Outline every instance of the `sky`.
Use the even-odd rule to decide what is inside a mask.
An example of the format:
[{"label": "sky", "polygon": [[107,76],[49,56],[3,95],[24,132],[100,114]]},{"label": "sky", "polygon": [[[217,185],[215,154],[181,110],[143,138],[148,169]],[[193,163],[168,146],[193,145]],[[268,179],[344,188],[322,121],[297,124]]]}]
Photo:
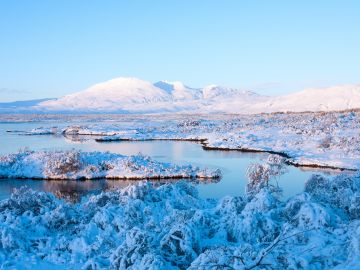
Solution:
[{"label": "sky", "polygon": [[17,0],[0,0],[0,102],[61,96],[82,90],[96,83],[122,76],[134,77],[153,82],[161,80],[180,81],[192,87],[202,87],[209,84],[216,84],[252,90],[262,94],[275,95],[290,93],[305,88],[360,83],[360,1],[354,0],[283,1],[279,0],[220,1],[155,0],[149,1],[73,0],[35,1]]}]

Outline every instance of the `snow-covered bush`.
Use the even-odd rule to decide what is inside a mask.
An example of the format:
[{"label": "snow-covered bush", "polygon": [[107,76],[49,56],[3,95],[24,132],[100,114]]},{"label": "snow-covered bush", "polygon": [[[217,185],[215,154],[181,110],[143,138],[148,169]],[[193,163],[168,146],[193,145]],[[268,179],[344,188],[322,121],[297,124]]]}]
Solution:
[{"label": "snow-covered bush", "polygon": [[222,173],[218,170],[202,169],[188,165],[179,166],[169,163],[159,162],[141,154],[133,156],[127,156],[106,152],[83,152],[79,150],[59,151],[31,151],[27,150],[3,156],[0,156],[0,177],[7,178],[25,178],[48,179],[97,179],[101,178],[122,179],[145,179],[150,178],[154,179],[173,178],[191,178],[212,179],[219,178]]},{"label": "snow-covered bush", "polygon": [[70,173],[77,173],[81,168],[84,165],[82,160],[81,159],[81,152],[76,150],[71,150],[73,151],[68,151],[53,153],[51,157],[45,161],[44,171],[45,175],[50,177],[55,174],[56,175],[66,175]]},{"label": "snow-covered bush", "polygon": [[[93,124],[94,120],[102,119],[102,116],[92,117],[86,116],[78,120],[90,123],[80,126],[71,124],[63,129],[54,129],[46,127],[36,129],[25,133],[29,135],[44,134],[60,134],[72,140],[83,140],[83,135],[92,135],[103,136],[94,138],[97,142],[111,141],[134,140],[134,141],[159,139],[166,140],[197,140],[206,141],[206,149],[235,149],[281,153],[285,154],[290,157],[289,161],[299,165],[314,165],[352,169],[360,169],[360,112],[355,110],[350,112],[292,113],[281,113],[250,115],[179,115],[149,116],[141,118],[137,116],[111,116],[112,121],[105,121],[101,123]],[[42,119],[47,116],[35,116]],[[66,120],[67,116],[61,116]]]},{"label": "snow-covered bush", "polygon": [[180,122],[178,125],[178,127],[196,127],[200,126],[201,122],[202,121],[196,120],[185,120],[187,121]]},{"label": "snow-covered bush", "polygon": [[281,191],[277,185],[271,184],[268,182],[273,178],[278,177],[282,175],[287,171],[285,162],[285,158],[278,155],[269,155],[265,163],[260,164],[258,163],[251,164],[247,169],[247,173],[246,174],[248,179],[248,183],[246,187],[246,192],[250,195],[259,192],[262,188],[267,187],[274,191]]},{"label": "snow-covered bush", "polygon": [[346,175],[347,174],[337,176],[332,179],[325,178],[324,176],[318,175],[314,175],[306,182],[305,187],[305,191],[313,196],[317,201],[321,201],[330,204],[334,207],[342,210],[350,216],[350,218],[356,219],[360,217],[359,213],[360,211],[360,176]]},{"label": "snow-covered bush", "polygon": [[326,137],[320,140],[319,144],[319,148],[323,149],[327,149],[331,147],[332,143],[333,140],[331,136],[326,136]]},{"label": "snow-covered bush", "polygon": [[[0,269],[29,269],[34,268],[69,269],[175,269],[316,269],[356,269],[360,262],[358,248],[360,240],[359,222],[358,218],[347,218],[351,213],[341,212],[329,198],[319,198],[317,192],[326,186],[323,180],[310,180],[306,192],[291,198],[286,202],[279,201],[267,188],[260,189],[253,197],[227,197],[220,200],[206,200],[199,198],[195,187],[183,182],[162,185],[157,187],[147,181],[118,190],[91,196],[76,204],[69,204],[46,193],[32,191],[25,188],[16,190],[12,197],[0,202]],[[354,182],[343,189],[354,189]]]},{"label": "snow-covered bush", "polygon": [[21,215],[26,212],[29,211],[34,215],[44,214],[46,210],[53,208],[55,206],[54,197],[51,193],[36,192],[24,186],[19,189],[14,189],[14,190],[9,199],[0,202],[0,211],[3,212],[9,211],[14,213],[17,215]]},{"label": "snow-covered bush", "polygon": [[270,166],[267,165],[269,164],[264,164],[254,163],[249,166],[246,174],[249,181],[247,185],[247,192],[250,193],[254,191],[255,192],[259,191],[260,189],[268,186],[271,175],[271,170]]}]

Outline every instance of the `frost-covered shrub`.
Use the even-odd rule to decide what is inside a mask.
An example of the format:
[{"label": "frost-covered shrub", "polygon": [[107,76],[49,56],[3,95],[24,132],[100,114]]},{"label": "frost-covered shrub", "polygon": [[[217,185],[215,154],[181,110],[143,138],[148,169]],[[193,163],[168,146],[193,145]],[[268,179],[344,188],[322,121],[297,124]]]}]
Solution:
[{"label": "frost-covered shrub", "polygon": [[201,122],[202,121],[196,120],[187,120],[185,121],[184,121],[178,124],[178,127],[196,127],[200,126]]},{"label": "frost-covered shrub", "polygon": [[54,196],[50,193],[40,192],[36,192],[30,189],[25,186],[14,190],[9,199],[0,202],[0,212],[7,211],[17,213],[15,214],[20,215],[26,212],[30,212],[34,215],[45,214],[42,212],[53,208],[57,205],[54,201]]},{"label": "frost-covered shrub", "polygon": [[16,155],[13,154],[13,155],[0,156],[0,166],[4,168],[11,166],[14,164],[15,164],[16,160]]},{"label": "frost-covered shrub", "polygon": [[257,163],[251,164],[247,169],[246,175],[248,179],[248,183],[246,187],[246,192],[250,195],[258,192],[263,188],[267,187],[274,191],[281,191],[278,187],[268,182],[272,179],[282,175],[287,171],[285,163],[285,158],[278,155],[269,155],[265,163],[261,164]]},{"label": "frost-covered shrub", "polygon": [[70,227],[76,228],[76,227],[80,222],[83,217],[79,216],[81,215],[77,209],[67,204],[61,204],[59,205],[58,205],[50,211],[46,213],[44,213],[44,226],[46,226],[49,230],[53,231],[57,231],[65,229],[70,229]]},{"label": "frost-covered shrub", "polygon": [[209,249],[204,252],[198,256],[196,260],[193,261],[191,265],[188,269],[191,270],[210,270],[231,269],[244,269],[244,267],[241,268],[241,262],[239,258],[236,258],[235,252],[235,248],[231,247],[219,247],[217,248]]},{"label": "frost-covered shrub", "polygon": [[247,177],[249,181],[246,187],[246,189],[247,193],[256,192],[263,188],[268,186],[271,175],[270,167],[266,164],[259,164],[255,163],[257,164],[252,164],[248,167],[247,172]]},{"label": "frost-covered shrub", "polygon": [[[150,245],[151,241],[151,237],[145,232],[136,227],[130,229],[126,234],[125,241],[116,250],[111,256],[111,268],[116,269],[136,269],[137,267],[133,268],[134,265],[138,265],[142,263],[142,260],[146,254],[151,253],[151,247]],[[147,265],[148,267],[151,265]]]},{"label": "frost-covered shrub", "polygon": [[276,154],[269,154],[266,160],[267,163],[269,164],[281,166],[285,166],[286,160],[286,158]]},{"label": "frost-covered shrub", "polygon": [[352,219],[360,219],[360,192],[356,192],[351,199],[349,210],[350,215]]},{"label": "frost-covered shrub", "polygon": [[[307,191],[282,202],[271,190],[264,188],[253,196],[227,197],[220,200],[199,198],[196,188],[185,182],[155,186],[147,181],[114,191],[91,196],[76,204],[69,204],[50,195],[25,189],[16,191],[12,197],[0,202],[0,267],[7,269],[24,269],[23,265],[35,268],[51,265],[52,269],[137,269],[176,269],[263,269],[326,269],[356,269],[360,262],[358,248],[360,237],[358,214],[358,193],[354,192],[349,210],[352,220],[346,217],[329,197],[317,197],[316,181],[308,182]],[[349,176],[345,176],[332,185],[343,187],[341,191],[357,189],[357,180],[341,182]],[[325,189],[324,181],[319,181],[321,189]]]},{"label": "frost-covered shrub", "polygon": [[147,156],[139,154],[134,156],[125,156],[108,152],[83,152],[79,150],[71,150],[67,151],[29,151],[6,155],[0,157],[0,176],[7,178],[26,178],[49,179],[97,179],[101,178],[122,179],[139,179],[152,178],[156,179],[167,178],[191,178],[214,179],[220,178],[221,174],[219,170],[202,169],[189,165],[178,166],[173,164],[156,161]]},{"label": "frost-covered shrub", "polygon": [[166,260],[170,261],[172,264],[177,266],[181,269],[186,268],[189,264],[189,262],[193,261],[197,256],[199,252],[200,248],[200,240],[198,237],[198,233],[194,231],[194,229],[187,225],[183,224],[175,224],[166,235],[162,238],[160,242],[162,254]]},{"label": "frost-covered shrub", "polygon": [[[163,116],[140,121],[138,117],[119,117],[120,122],[107,121],[97,125],[92,124],[81,126],[70,125],[63,130],[63,135],[72,134],[77,135],[76,139],[80,139],[82,135],[99,135],[106,136],[106,138],[96,138],[100,141],[113,140],[141,140],[164,139],[207,139],[206,148],[243,149],[261,151],[271,151],[289,154],[297,164],[316,164],[326,166],[357,169],[359,166],[358,161],[360,157],[360,138],[359,134],[360,124],[360,113],[356,112],[288,113],[259,114],[255,115],[225,115]],[[121,123],[122,120],[126,122],[130,119],[134,121],[130,128],[127,123]],[[41,118],[45,116],[36,116]]]},{"label": "frost-covered shrub", "polygon": [[18,152],[13,154],[3,155],[0,156],[0,176],[5,177],[6,177],[5,173],[1,173],[1,171],[5,171],[8,168],[13,166],[18,167],[16,163],[20,160],[22,160],[34,152],[30,151],[27,147],[25,148],[20,148]]},{"label": "frost-covered shrub", "polygon": [[54,174],[61,175],[65,175],[69,173],[75,173],[79,171],[82,166],[82,162],[80,154],[80,151],[72,150],[71,151],[61,152],[56,153],[56,152],[53,153],[50,158],[47,159],[44,167],[45,173],[46,175],[50,176]]},{"label": "frost-covered shrub", "polygon": [[246,204],[246,201],[241,197],[237,197],[225,196],[227,197],[223,197],[219,202],[216,208],[217,213],[222,214],[240,214]]},{"label": "frost-covered shrub", "polygon": [[339,208],[343,210],[353,218],[358,218],[359,206],[360,182],[359,176],[341,175],[334,177],[331,179],[326,178],[320,175],[312,175],[309,180],[305,184],[305,192],[310,194],[318,201],[329,203],[335,207]]},{"label": "frost-covered shrub", "polygon": [[329,179],[322,175],[314,174],[305,182],[305,184],[304,191],[309,193],[314,196],[320,197],[325,196],[328,190],[330,184],[329,183]]},{"label": "frost-covered shrub", "polygon": [[332,143],[332,139],[333,140],[331,136],[327,136],[321,140],[320,141],[318,147],[323,149],[327,149],[331,147]]}]

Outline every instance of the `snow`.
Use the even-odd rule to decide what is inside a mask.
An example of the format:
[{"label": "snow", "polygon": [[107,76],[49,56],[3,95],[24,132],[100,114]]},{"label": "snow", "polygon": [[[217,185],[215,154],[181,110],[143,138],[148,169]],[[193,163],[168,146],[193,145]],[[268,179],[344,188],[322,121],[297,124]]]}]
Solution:
[{"label": "snow", "polygon": [[[302,166],[314,166],[356,170],[360,169],[360,111],[351,112],[305,113],[297,113],[242,115],[169,115],[147,116],[108,116],[107,121],[81,125],[70,125],[56,129],[55,127],[45,129],[41,128],[26,132],[26,134],[54,134],[63,135],[70,140],[72,135],[94,135],[93,139],[98,142],[130,140],[136,141],[143,140],[181,140],[196,141],[202,144],[205,150],[229,150],[274,152],[284,155],[290,164]],[[98,116],[91,116],[88,121],[93,123]]]},{"label": "snow", "polygon": [[325,88],[314,89],[306,89],[300,92],[283,96],[272,98],[272,99],[255,105],[254,110],[258,112],[264,108],[265,108],[264,112],[276,112],[283,111],[281,112],[291,111],[295,112],[308,111],[336,111],[356,108],[360,108],[360,85],[344,85],[342,86],[337,86]]},{"label": "snow", "polygon": [[43,113],[62,113],[66,112],[83,113],[129,113],[133,114],[156,113],[234,113],[247,114],[281,112],[328,111],[348,110],[360,107],[360,85],[346,85],[323,88],[306,89],[302,91],[286,95],[273,97],[261,95],[251,91],[216,85],[210,85],[200,88],[190,87],[178,81],[173,82],[163,81],[153,83],[134,78],[121,77],[96,84],[84,90],[55,99],[26,103],[12,104],[0,103],[0,113],[23,111]]},{"label": "snow", "polygon": [[158,87],[166,91],[167,91],[167,93],[171,95],[173,100],[176,101],[189,101],[201,99],[203,94],[201,89],[192,88],[185,85],[181,82],[177,81],[173,82],[164,81],[160,81],[156,83],[155,82],[154,86]]},{"label": "snow", "polygon": [[164,81],[160,81],[154,84],[134,78],[121,78],[123,77],[97,84],[83,91],[63,97],[59,99],[40,103],[37,108],[42,110],[57,111],[64,111],[68,110],[72,111],[115,112],[125,112],[149,113],[189,111],[209,110],[215,105],[222,102],[228,102],[232,99],[244,100],[244,102],[253,102],[261,96],[248,91],[243,91],[231,88],[212,85],[202,88],[195,88],[189,87],[178,81],[172,82]]},{"label": "snow", "polygon": [[134,105],[168,102],[171,100],[170,96],[164,91],[156,87],[151,83],[134,78],[118,78],[97,84],[81,92],[64,96],[64,97],[54,101],[47,101],[39,104],[39,106],[43,106],[51,108],[53,110],[61,110],[65,109],[70,110],[101,110],[105,111],[118,110],[126,110],[129,106]]},{"label": "snow", "polygon": [[[68,110],[109,111],[138,112],[142,113],[151,112],[159,113],[164,112],[204,112],[241,113],[284,112],[291,111],[295,112],[308,111],[328,111],[352,109],[360,107],[360,85],[348,85],[317,89],[309,89],[296,93],[283,96],[273,97],[263,96],[253,92],[215,85],[210,85],[203,88],[191,88],[180,82],[173,82],[161,81],[155,84],[131,78],[119,78],[98,84],[84,91],[52,101],[43,102],[39,106],[45,109],[54,110]],[[139,102],[143,106],[138,106]]]},{"label": "snow", "polygon": [[148,181],[114,191],[93,195],[76,204],[71,204],[56,198],[49,193],[37,192],[24,188],[15,191],[10,198],[0,202],[0,269],[70,269],[228,269],[260,269],[264,268],[277,269],[358,269],[360,262],[359,245],[360,241],[359,178],[343,175],[332,178],[321,178],[314,176],[307,182],[304,192],[285,201],[265,186],[256,193],[239,197],[225,197],[219,200],[199,198],[196,189],[191,184],[180,182],[155,187]]},{"label": "snow", "polygon": [[[53,119],[50,125],[19,133],[19,135],[82,137],[88,136],[99,141],[115,140],[152,140],[159,139],[182,140],[198,140],[206,149],[243,150],[278,152],[282,155],[270,155],[264,163],[250,165],[247,174],[249,180],[244,196],[227,196],[220,199],[205,199],[200,197],[195,186],[191,182],[177,181],[166,183],[144,181],[119,189],[85,197],[79,203],[71,203],[57,198],[49,193],[37,192],[25,187],[14,191],[10,198],[0,201],[0,269],[176,269],[206,270],[219,269],[360,269],[360,172],[343,172],[336,176],[313,175],[307,181],[302,192],[285,200],[280,189],[271,180],[285,172],[287,163],[306,165],[329,166],[358,170],[360,166],[360,111],[342,112],[283,114],[227,115],[85,116],[65,116],[69,124],[54,126]],[[0,177],[52,179],[142,178],[215,178],[220,176],[219,171],[198,168],[190,165],[182,166],[159,162],[143,155],[127,156],[105,152],[59,151],[24,151],[0,157]],[[52,116],[25,117],[21,120],[48,119]],[[72,124],[80,119],[82,124]]]},{"label": "snow", "polygon": [[105,152],[83,152],[78,150],[60,151],[38,151],[22,150],[17,153],[0,156],[0,178],[21,178],[44,179],[98,179],[102,178],[117,179],[153,179],[176,178],[218,178],[222,175],[219,170],[215,170],[201,169],[190,165],[184,166],[178,166],[168,163],[157,162],[149,157],[140,154],[135,156],[126,156]]}]

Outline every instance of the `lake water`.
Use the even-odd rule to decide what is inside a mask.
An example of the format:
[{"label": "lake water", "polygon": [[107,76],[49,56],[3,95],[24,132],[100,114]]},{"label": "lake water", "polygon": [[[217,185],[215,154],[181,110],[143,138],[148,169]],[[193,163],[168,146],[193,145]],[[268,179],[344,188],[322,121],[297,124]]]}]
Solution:
[{"label": "lake water", "polygon": [[[221,169],[223,175],[220,181],[212,182],[196,181],[196,185],[200,195],[205,198],[218,198],[228,195],[240,195],[244,193],[247,180],[245,175],[247,167],[252,163],[261,162],[269,155],[265,153],[247,153],[235,151],[204,151],[200,144],[192,142],[174,141],[155,141],[99,143],[94,140],[94,136],[81,136],[74,138],[66,138],[61,135],[45,135],[27,136],[12,132],[5,132],[9,130],[17,130],[28,131],[35,127],[46,126],[66,126],[70,123],[53,123],[45,122],[39,123],[33,122],[31,123],[0,123],[0,155],[15,152],[21,148],[27,147],[34,150],[70,149],[74,148],[86,151],[108,151],[128,155],[133,155],[140,152],[160,161],[182,164],[190,163],[197,166]],[[51,192],[58,196],[75,201],[86,195],[129,185],[134,184],[136,181],[102,180],[70,181],[49,180],[28,180],[0,179],[0,199],[8,198],[14,188],[18,188],[25,185],[33,189]],[[324,171],[304,169],[288,166],[288,172],[276,180],[283,191],[284,198],[297,194],[302,191],[306,180],[314,173],[324,173]],[[162,184],[158,182],[154,184]]]}]

